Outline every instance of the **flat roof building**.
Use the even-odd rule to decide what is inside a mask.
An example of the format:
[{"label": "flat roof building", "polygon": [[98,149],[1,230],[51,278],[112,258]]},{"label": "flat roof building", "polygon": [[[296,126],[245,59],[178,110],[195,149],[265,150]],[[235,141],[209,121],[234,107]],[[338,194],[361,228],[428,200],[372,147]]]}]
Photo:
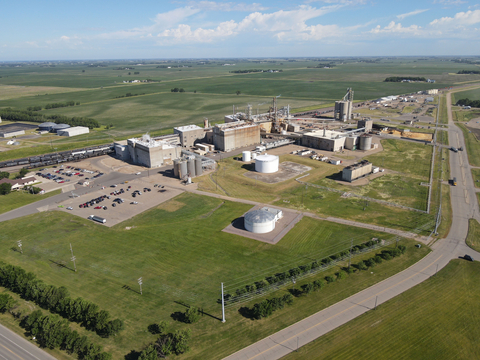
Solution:
[{"label": "flat roof building", "polygon": [[369,174],[372,172],[372,163],[367,160],[364,160],[359,163],[358,163],[345,167],[342,172],[342,180],[350,182]]},{"label": "flat roof building", "polygon": [[345,145],[345,138],[346,134],[341,132],[333,131],[324,129],[316,132],[311,132],[303,134],[302,140],[302,146],[314,148],[322,150],[332,151],[334,152],[343,150]]},{"label": "flat roof building", "polygon": [[258,124],[252,123],[247,123],[243,121],[215,125],[213,129],[213,142],[216,148],[222,151],[231,151],[240,148],[260,144],[260,128]]},{"label": "flat roof building", "polygon": [[23,130],[19,130],[17,131],[10,131],[2,132],[1,131],[0,136],[6,138],[14,137],[22,135],[25,135],[25,131]]},{"label": "flat roof building", "polygon": [[174,127],[174,134],[178,134],[180,138],[181,146],[184,147],[193,147],[196,141],[199,140],[203,141],[205,137],[205,129],[202,128],[196,125],[185,125],[187,126]]},{"label": "flat roof building", "polygon": [[89,128],[87,127],[77,126],[75,127],[70,127],[65,129],[61,129],[57,130],[57,135],[62,136],[69,136],[67,137],[75,136],[83,134],[88,134],[89,132]]},{"label": "flat roof building", "polygon": [[[141,138],[133,138],[127,140],[128,152],[128,156],[133,163],[153,168],[162,166],[167,163],[173,163],[173,161],[181,157],[181,147],[176,145],[175,142],[170,142],[166,140],[153,140],[149,135],[145,135]],[[118,144],[115,150],[122,148],[122,145]],[[125,148],[122,152],[126,150]]]}]

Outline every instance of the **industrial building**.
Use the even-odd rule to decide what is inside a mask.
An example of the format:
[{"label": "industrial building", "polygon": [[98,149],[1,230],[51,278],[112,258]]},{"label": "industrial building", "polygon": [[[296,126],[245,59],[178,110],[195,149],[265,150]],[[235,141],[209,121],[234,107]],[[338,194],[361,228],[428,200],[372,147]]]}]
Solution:
[{"label": "industrial building", "polygon": [[343,150],[345,146],[345,136],[348,134],[344,133],[325,129],[314,132],[304,133],[301,140],[302,142],[302,146],[304,146],[323,150],[332,151],[334,152]]},{"label": "industrial building", "polygon": [[186,180],[187,183],[191,183],[191,178],[202,175],[204,170],[214,170],[216,166],[215,160],[197,154],[183,149],[181,151],[181,158],[174,160],[174,176],[179,179]]},{"label": "industrial building", "polygon": [[341,121],[345,122],[352,119],[353,99],[353,97],[354,91],[350,88],[347,89],[347,93],[344,97],[343,100],[335,102],[334,115],[334,119],[338,121]]},{"label": "industrial building", "polygon": [[38,125],[39,131],[46,131],[50,132],[56,124],[52,122],[46,122]]},{"label": "industrial building", "polygon": [[371,150],[372,146],[372,136],[367,134],[364,134],[360,136],[359,145],[359,150],[363,150],[366,151]]},{"label": "industrial building", "polygon": [[244,217],[244,225],[245,229],[251,232],[260,234],[270,232],[275,229],[275,225],[278,220],[283,217],[283,213],[281,210],[270,208],[265,207],[258,210],[253,210],[246,213]]},{"label": "industrial building", "polygon": [[145,135],[141,138],[133,138],[127,140],[128,154],[123,154],[126,149],[117,143],[115,147],[117,154],[117,147],[122,157],[126,157],[134,163],[151,168],[162,166],[166,164],[170,164],[181,156],[181,147],[176,144],[175,141],[168,141],[164,139],[152,139],[149,135]]},{"label": "industrial building", "polygon": [[365,133],[371,132],[373,127],[373,120],[371,119],[362,119],[357,121],[357,128],[359,129],[364,128]]},{"label": "industrial building", "polygon": [[89,132],[89,128],[87,127],[77,126],[75,127],[70,127],[65,129],[61,129],[57,131],[57,135],[62,136],[66,136],[70,137],[79,135],[84,134],[88,134]]},{"label": "industrial building", "polygon": [[178,134],[180,139],[181,145],[183,147],[193,147],[198,139],[202,141],[205,137],[205,129],[202,128],[196,125],[185,125],[187,126],[174,127],[174,134]]},{"label": "industrial building", "polygon": [[260,127],[254,123],[247,123],[244,121],[239,121],[235,122],[223,124],[218,124],[213,127],[213,143],[216,149],[227,152],[240,148],[253,145],[260,144]]},{"label": "industrial building", "polygon": [[15,130],[17,131],[12,131],[2,132],[1,131],[0,136],[6,138],[14,137],[22,135],[25,135],[25,131],[23,130]]},{"label": "industrial building", "polygon": [[372,173],[372,163],[367,160],[364,160],[359,163],[349,166],[345,167],[342,172],[342,180],[350,182],[369,174]]},{"label": "industrial building", "polygon": [[279,157],[275,155],[268,155],[266,152],[264,155],[260,155],[256,156],[255,163],[255,169],[257,172],[264,173],[274,173],[278,171],[279,165]]},{"label": "industrial building", "polygon": [[70,128],[70,125],[66,124],[56,124],[52,127],[51,132],[52,132],[58,133],[58,131],[63,130]]}]

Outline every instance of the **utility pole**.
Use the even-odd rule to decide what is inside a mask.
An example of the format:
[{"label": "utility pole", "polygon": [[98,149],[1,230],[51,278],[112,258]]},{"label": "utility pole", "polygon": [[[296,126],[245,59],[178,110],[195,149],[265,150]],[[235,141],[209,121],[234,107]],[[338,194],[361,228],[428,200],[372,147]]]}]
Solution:
[{"label": "utility pole", "polygon": [[22,242],[23,241],[19,240],[18,239],[17,244],[20,249],[20,251],[23,255],[22,243]]},{"label": "utility pole", "polygon": [[74,267],[75,272],[77,272],[76,265],[76,258],[73,253],[73,249],[71,243],[70,244],[70,248],[72,257],[71,258],[72,263],[73,261]]},{"label": "utility pole", "polygon": [[141,276],[138,280],[138,283],[140,287],[140,294],[143,295],[142,288],[143,281]]},{"label": "utility pole", "polygon": [[222,282],[221,285],[221,290],[222,306],[222,323],[225,323],[226,319],[225,321],[225,311],[224,294],[224,287]]}]

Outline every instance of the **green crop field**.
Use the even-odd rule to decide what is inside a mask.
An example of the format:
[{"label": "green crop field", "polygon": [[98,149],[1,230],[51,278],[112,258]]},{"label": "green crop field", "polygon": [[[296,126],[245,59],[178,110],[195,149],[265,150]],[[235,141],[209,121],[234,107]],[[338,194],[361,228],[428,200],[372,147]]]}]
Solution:
[{"label": "green crop field", "polygon": [[14,191],[7,195],[0,195],[0,214],[7,212],[12,210],[29,204],[49,197],[61,193],[61,190],[57,190],[42,195],[38,194],[34,195],[24,191]]},{"label": "green crop field", "polygon": [[453,260],[435,276],[379,306],[377,310],[368,312],[283,358],[287,360],[320,359],[450,359],[475,359],[480,357],[480,329],[477,324],[480,313],[480,304],[477,300],[480,295],[480,289],[477,285],[480,263],[460,260]]},{"label": "green crop field", "polygon": [[[73,297],[79,296],[96,303],[115,317],[125,319],[126,329],[114,338],[105,339],[89,334],[118,360],[132,349],[139,350],[155,337],[146,332],[147,326],[154,321],[171,320],[173,329],[186,326],[170,319],[171,314],[185,309],[178,301],[204,308],[210,316],[191,326],[194,335],[193,354],[203,353],[203,358],[212,350],[210,344],[219,342],[216,358],[238,349],[256,339],[302,318],[322,306],[315,301],[308,302],[308,310],[289,313],[283,321],[266,321],[252,334],[250,322],[238,313],[238,307],[227,310],[228,322],[222,327],[218,319],[221,310],[217,304],[220,282],[228,284],[256,281],[276,271],[283,271],[349,247],[351,239],[357,244],[375,237],[389,239],[392,235],[305,218],[275,246],[220,231],[235,218],[243,214],[250,206],[197,195],[185,194],[109,229],[66,213],[46,212],[3,223],[0,235],[0,249],[2,260],[33,272],[46,283],[67,287]],[[361,277],[358,284],[347,292],[356,291],[397,271],[425,255],[427,250],[417,253],[412,242],[404,240],[410,249],[408,255],[388,265],[376,276]],[[77,274],[71,270],[69,244],[72,244],[77,260]],[[17,239],[23,240],[23,254],[12,250]],[[138,295],[136,279],[143,276],[143,296]],[[344,288],[328,300],[332,303],[346,294]]]},{"label": "green crop field", "polygon": [[458,100],[467,98],[471,100],[480,100],[480,88],[476,88],[478,89],[473,89],[459,92],[455,92],[452,96],[452,104],[456,103]]}]

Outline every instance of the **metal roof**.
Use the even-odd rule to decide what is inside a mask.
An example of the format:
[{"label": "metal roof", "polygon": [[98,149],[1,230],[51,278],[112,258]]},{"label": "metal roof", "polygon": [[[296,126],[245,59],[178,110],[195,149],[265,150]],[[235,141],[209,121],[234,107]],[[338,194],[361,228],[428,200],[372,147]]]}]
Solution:
[{"label": "metal roof", "polygon": [[56,125],[52,127],[54,128],[52,129],[57,130],[70,128],[70,125],[66,124],[54,124]]},{"label": "metal roof", "polygon": [[265,223],[273,221],[275,221],[275,216],[273,213],[263,210],[254,210],[245,214],[244,219],[246,221],[253,223]]},{"label": "metal roof", "polygon": [[51,122],[47,122],[39,124],[39,127],[52,127],[56,125],[55,123]]}]

